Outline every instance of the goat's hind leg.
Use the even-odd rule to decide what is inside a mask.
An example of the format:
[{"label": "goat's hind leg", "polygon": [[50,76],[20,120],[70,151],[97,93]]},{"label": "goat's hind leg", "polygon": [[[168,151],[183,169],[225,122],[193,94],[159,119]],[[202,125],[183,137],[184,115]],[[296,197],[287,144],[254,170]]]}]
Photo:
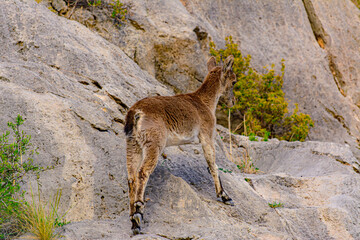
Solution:
[{"label": "goat's hind leg", "polygon": [[157,164],[159,155],[163,148],[164,148],[165,144],[160,145],[158,142],[154,141],[155,142],[148,142],[144,144],[142,151],[142,161],[135,174],[135,186],[136,186],[134,194],[134,198],[133,213],[130,217],[132,224],[132,229],[134,234],[139,234],[141,230],[141,225],[143,218],[144,206],[145,202],[144,199],[144,195],[145,189],[151,173],[153,172]]},{"label": "goat's hind leg", "polygon": [[137,187],[138,185],[137,191],[135,197],[135,204],[139,207],[137,210],[138,212],[138,209],[141,214],[143,214],[144,202],[144,195],[145,191],[150,175],[154,170],[157,164],[160,152],[161,152],[164,146],[158,144],[160,143],[154,142],[150,142],[146,143],[143,149],[143,160],[138,172],[137,178],[138,182]]},{"label": "goat's hind leg", "polygon": [[142,151],[139,145],[134,139],[128,138],[127,141],[127,161],[128,183],[129,191],[130,213],[130,219],[132,223],[132,229],[135,235],[136,234],[140,233],[140,223],[142,218],[141,214],[136,214],[137,210],[137,207],[135,203],[135,198],[138,186],[136,181],[137,175],[138,170],[141,163],[142,157]]},{"label": "goat's hind leg", "polygon": [[232,200],[227,194],[224,190],[218,173],[218,168],[215,162],[216,157],[215,156],[215,149],[213,141],[210,141],[211,137],[202,135],[199,135],[200,139],[206,160],[208,164],[208,169],[213,178],[215,186],[216,193],[219,201],[221,201],[226,204],[229,205],[233,206],[234,204]]}]

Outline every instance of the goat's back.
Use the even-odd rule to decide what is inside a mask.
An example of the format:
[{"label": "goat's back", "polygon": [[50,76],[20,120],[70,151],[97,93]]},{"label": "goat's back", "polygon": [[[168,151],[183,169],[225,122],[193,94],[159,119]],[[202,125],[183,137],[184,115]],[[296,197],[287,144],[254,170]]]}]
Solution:
[{"label": "goat's back", "polygon": [[[179,94],[181,95],[169,96],[158,96],[145,98],[137,102],[130,108],[126,117],[125,132],[128,136],[132,134],[135,125],[142,117],[142,125],[148,125],[156,123],[157,127],[164,128],[169,132],[180,134],[194,133],[195,129],[200,129],[201,125],[206,125],[204,121],[211,125],[215,121],[208,107],[194,94]],[[146,126],[142,127],[146,129]]]}]

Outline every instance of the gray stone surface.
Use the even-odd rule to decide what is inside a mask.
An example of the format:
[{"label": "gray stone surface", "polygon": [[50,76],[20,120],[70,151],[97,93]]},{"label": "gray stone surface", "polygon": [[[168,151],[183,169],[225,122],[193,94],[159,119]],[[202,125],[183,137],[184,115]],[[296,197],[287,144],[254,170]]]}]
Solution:
[{"label": "gray stone surface", "polygon": [[[220,172],[224,187],[235,202],[234,208],[216,201],[214,186],[199,144],[167,148],[150,180],[146,193],[147,199],[143,234],[132,237],[129,223],[125,160],[125,143],[122,131],[124,117],[127,108],[140,98],[153,94],[169,95],[174,94],[148,73],[144,71],[115,45],[78,23],[58,16],[46,7],[31,0],[6,0],[1,3],[0,14],[0,103],[0,129],[4,129],[7,122],[20,113],[26,119],[24,130],[31,136],[40,154],[35,160],[43,166],[55,167],[40,174],[41,192],[46,199],[61,188],[63,192],[61,211],[69,210],[67,220],[72,222],[59,230],[65,239],[273,239],[360,239],[360,184],[359,165],[348,145],[323,142],[290,143],[276,140],[265,142],[249,142],[246,137],[232,135],[233,152],[241,157],[246,147],[261,173],[255,175],[241,173],[236,166],[240,158],[236,158],[234,163],[226,159],[223,147],[229,148],[229,137],[226,129],[219,126],[218,130],[225,143],[217,145],[217,163],[220,168],[233,171],[229,173]],[[30,184],[36,189],[35,176],[28,176],[28,184],[23,185],[26,190]],[[275,201],[283,203],[283,208],[272,209],[267,204]],[[169,1],[178,12],[185,11],[178,3]],[[230,19],[237,6],[226,9]],[[193,14],[188,2],[182,1],[187,6],[186,11]],[[164,22],[160,27],[165,31],[169,26]],[[265,9],[273,7],[265,4]],[[314,40],[309,39],[310,47]],[[210,13],[218,11],[209,9]]]},{"label": "gray stone surface", "polygon": [[359,16],[360,12],[351,1],[339,1],[334,0],[330,1],[314,1],[312,4],[317,17],[322,24],[324,37],[327,41],[324,45],[324,49],[328,54],[331,65],[331,71],[332,71],[339,90],[356,105],[360,108],[360,88],[358,79],[360,78],[360,57],[359,53],[360,37],[360,17],[355,16]]}]

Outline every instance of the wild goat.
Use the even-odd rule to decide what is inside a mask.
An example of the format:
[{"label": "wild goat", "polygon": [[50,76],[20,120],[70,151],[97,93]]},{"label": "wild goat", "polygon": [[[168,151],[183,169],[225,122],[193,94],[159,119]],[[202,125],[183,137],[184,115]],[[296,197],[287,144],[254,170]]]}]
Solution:
[{"label": "wild goat", "polygon": [[211,174],[214,180],[216,193],[219,200],[226,204],[233,205],[232,200],[224,191],[219,178],[217,166],[215,162],[215,154],[214,141],[216,124],[215,111],[220,96],[223,92],[227,92],[224,98],[230,105],[232,100],[232,93],[233,85],[236,81],[236,76],[232,69],[235,57],[229,56],[225,61],[223,66],[216,66],[216,61],[214,57],[210,58],[207,63],[208,73],[202,85],[193,93],[170,96],[158,96],[145,98],[135,103],[128,111],[124,130],[126,134],[127,148],[127,165],[130,206],[130,219],[132,223],[132,229],[134,234],[140,233],[140,225],[143,217],[144,203],[144,193],[150,175],[154,170],[157,164],[159,156],[166,146],[178,145],[190,143],[198,138],[201,142],[204,154]]}]

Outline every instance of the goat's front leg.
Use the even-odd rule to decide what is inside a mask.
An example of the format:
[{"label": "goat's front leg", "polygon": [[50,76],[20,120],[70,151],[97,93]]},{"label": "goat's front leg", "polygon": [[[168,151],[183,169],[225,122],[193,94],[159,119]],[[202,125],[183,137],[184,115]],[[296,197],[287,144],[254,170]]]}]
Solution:
[{"label": "goat's front leg", "polygon": [[223,189],[220,178],[218,172],[218,168],[215,162],[216,157],[215,156],[215,152],[214,141],[212,141],[211,137],[209,137],[201,136],[200,134],[199,138],[202,145],[203,150],[209,169],[209,171],[213,178],[215,184],[215,188],[218,199],[220,201],[228,205],[232,205],[233,206],[234,204],[232,200],[226,193]]}]

